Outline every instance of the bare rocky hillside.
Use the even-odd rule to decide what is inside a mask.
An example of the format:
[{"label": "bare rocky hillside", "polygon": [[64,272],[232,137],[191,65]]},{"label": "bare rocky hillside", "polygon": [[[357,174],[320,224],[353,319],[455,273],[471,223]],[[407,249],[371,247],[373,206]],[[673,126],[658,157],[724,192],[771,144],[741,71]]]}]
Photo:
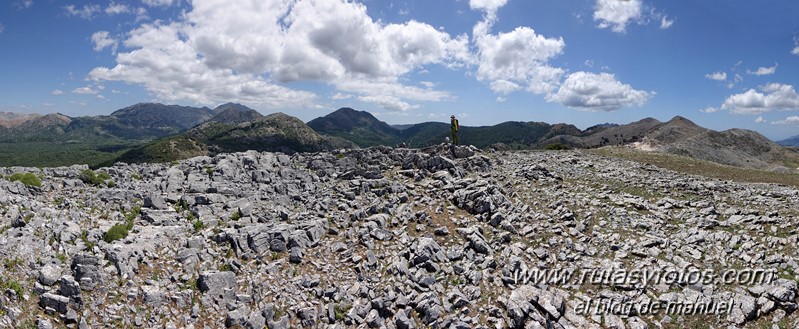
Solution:
[{"label": "bare rocky hillside", "polygon": [[440,146],[420,150],[383,148],[293,154],[247,152],[195,158],[167,164],[121,164],[91,172],[84,167],[0,169],[0,174],[31,173],[41,177],[40,187],[0,179],[0,287],[0,327],[271,328],[307,327],[434,328],[569,328],[798,327],[797,302],[799,190],[788,186],[711,180],[581,151],[483,153],[473,148]]}]

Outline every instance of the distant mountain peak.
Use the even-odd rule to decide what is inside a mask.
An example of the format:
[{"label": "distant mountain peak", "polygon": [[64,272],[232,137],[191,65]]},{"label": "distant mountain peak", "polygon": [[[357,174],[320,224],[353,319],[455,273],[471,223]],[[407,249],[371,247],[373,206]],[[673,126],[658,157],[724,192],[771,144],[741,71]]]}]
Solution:
[{"label": "distant mountain peak", "polygon": [[778,141],[777,143],[784,146],[799,146],[799,135],[782,140]]},{"label": "distant mountain peak", "polygon": [[139,103],[113,112],[110,116],[118,119],[124,124],[137,127],[153,128],[168,127],[177,127],[182,130],[185,130],[210,119],[216,114],[210,109],[206,107],[201,108],[175,105],[166,105],[158,103]]},{"label": "distant mountain peak", "polygon": [[667,122],[665,123],[670,124],[680,124],[694,126],[698,126],[697,124],[690,120],[682,116],[677,115]]},{"label": "distant mountain peak", "polygon": [[12,112],[0,112],[0,127],[14,127],[29,121],[43,116],[40,114],[32,114]]},{"label": "distant mountain peak", "polygon": [[213,109],[213,113],[219,114],[229,109],[233,109],[238,111],[245,112],[254,111],[254,110],[244,105],[237,103],[229,102],[224,104],[220,105]]},{"label": "distant mountain peak", "polygon": [[326,117],[333,117],[342,118],[344,117],[361,119],[362,120],[366,120],[374,122],[381,122],[369,112],[356,110],[348,107],[343,107],[327,115]]},{"label": "distant mountain peak", "polygon": [[259,112],[243,105],[235,103],[227,103],[217,107],[212,111],[217,114],[208,121],[210,122],[214,122],[230,124],[238,124],[255,120],[264,116],[259,113]]},{"label": "distant mountain peak", "polygon": [[360,111],[347,107],[343,107],[322,117],[317,118],[307,123],[309,127],[318,132],[351,140],[362,147],[377,145],[393,145],[401,134],[400,130],[394,128],[386,123],[375,118],[371,113],[364,111]]}]

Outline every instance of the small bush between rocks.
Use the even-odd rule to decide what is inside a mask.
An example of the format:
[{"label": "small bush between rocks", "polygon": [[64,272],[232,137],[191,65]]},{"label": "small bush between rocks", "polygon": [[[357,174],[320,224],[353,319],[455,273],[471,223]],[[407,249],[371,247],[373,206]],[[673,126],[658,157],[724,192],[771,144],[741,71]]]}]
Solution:
[{"label": "small bush between rocks", "polygon": [[5,178],[12,182],[18,181],[27,186],[31,186],[40,187],[42,183],[39,177],[32,173],[15,173]]},{"label": "small bush between rocks", "polygon": [[132,228],[133,221],[134,221],[136,217],[140,215],[141,211],[141,206],[134,206],[132,210],[125,215],[126,219],[130,226],[129,228]]},{"label": "small bush between rocks", "polygon": [[[107,180],[108,182],[111,178],[108,173],[102,172],[98,174],[91,169],[87,169],[80,173],[80,178],[84,183],[95,186],[108,185]],[[110,182],[113,184],[113,181]]]},{"label": "small bush between rocks", "polygon": [[196,232],[198,232],[205,228],[205,224],[199,219],[197,219],[192,223],[195,231]]},{"label": "small bush between rocks", "polygon": [[20,265],[24,262],[19,257],[15,257],[13,258],[8,258],[4,259],[4,266],[6,270],[11,270]]},{"label": "small bush between rocks", "polygon": [[123,224],[118,224],[113,226],[104,234],[103,239],[108,243],[124,238],[128,235],[129,231],[127,225]]},{"label": "small bush between rocks", "polygon": [[347,314],[351,308],[351,305],[347,304],[342,305],[337,303],[334,307],[335,320],[339,321],[343,321],[346,317]]},{"label": "small bush between rocks", "polygon": [[22,297],[24,292],[24,289],[20,283],[16,281],[12,280],[7,280],[0,278],[0,288],[2,288],[2,290],[12,290],[18,297]]},{"label": "small bush between rocks", "polygon": [[140,214],[141,208],[140,206],[135,206],[131,211],[125,214],[126,222],[123,224],[117,224],[111,227],[103,236],[104,241],[108,243],[121,239],[125,238],[133,227],[134,219]]},{"label": "small bush between rocks", "polygon": [[82,230],[80,237],[84,244],[89,250],[93,249],[94,245],[94,243],[90,242],[88,238],[88,231],[86,230]]}]

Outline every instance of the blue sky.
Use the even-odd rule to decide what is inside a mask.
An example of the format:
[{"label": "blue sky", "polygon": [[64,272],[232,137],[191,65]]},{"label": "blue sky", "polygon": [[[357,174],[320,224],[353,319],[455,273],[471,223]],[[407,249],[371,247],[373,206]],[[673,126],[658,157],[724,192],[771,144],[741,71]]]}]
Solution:
[{"label": "blue sky", "polygon": [[664,121],[679,114],[707,127],[719,130],[737,127],[756,130],[775,140],[799,134],[799,1],[787,0],[762,2],[734,0],[659,1],[635,0],[414,0],[410,1],[280,0],[269,1],[183,0],[77,1],[68,0],[9,0],[0,5],[0,111],[45,113],[58,112],[73,116],[105,114],[142,101],[212,107],[232,100],[266,113],[282,111],[307,121],[345,106],[368,111],[390,124],[447,120],[450,114],[459,115],[462,125],[488,125],[510,120],[572,123],[581,128],[604,122],[625,123],[651,116]]}]

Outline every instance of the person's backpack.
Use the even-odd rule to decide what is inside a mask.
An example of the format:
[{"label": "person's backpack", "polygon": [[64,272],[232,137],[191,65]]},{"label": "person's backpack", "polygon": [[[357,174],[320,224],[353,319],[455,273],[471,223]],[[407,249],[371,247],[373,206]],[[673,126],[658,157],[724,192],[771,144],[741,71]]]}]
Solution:
[{"label": "person's backpack", "polygon": [[459,124],[458,119],[454,119],[454,130],[457,132],[459,129]]}]

